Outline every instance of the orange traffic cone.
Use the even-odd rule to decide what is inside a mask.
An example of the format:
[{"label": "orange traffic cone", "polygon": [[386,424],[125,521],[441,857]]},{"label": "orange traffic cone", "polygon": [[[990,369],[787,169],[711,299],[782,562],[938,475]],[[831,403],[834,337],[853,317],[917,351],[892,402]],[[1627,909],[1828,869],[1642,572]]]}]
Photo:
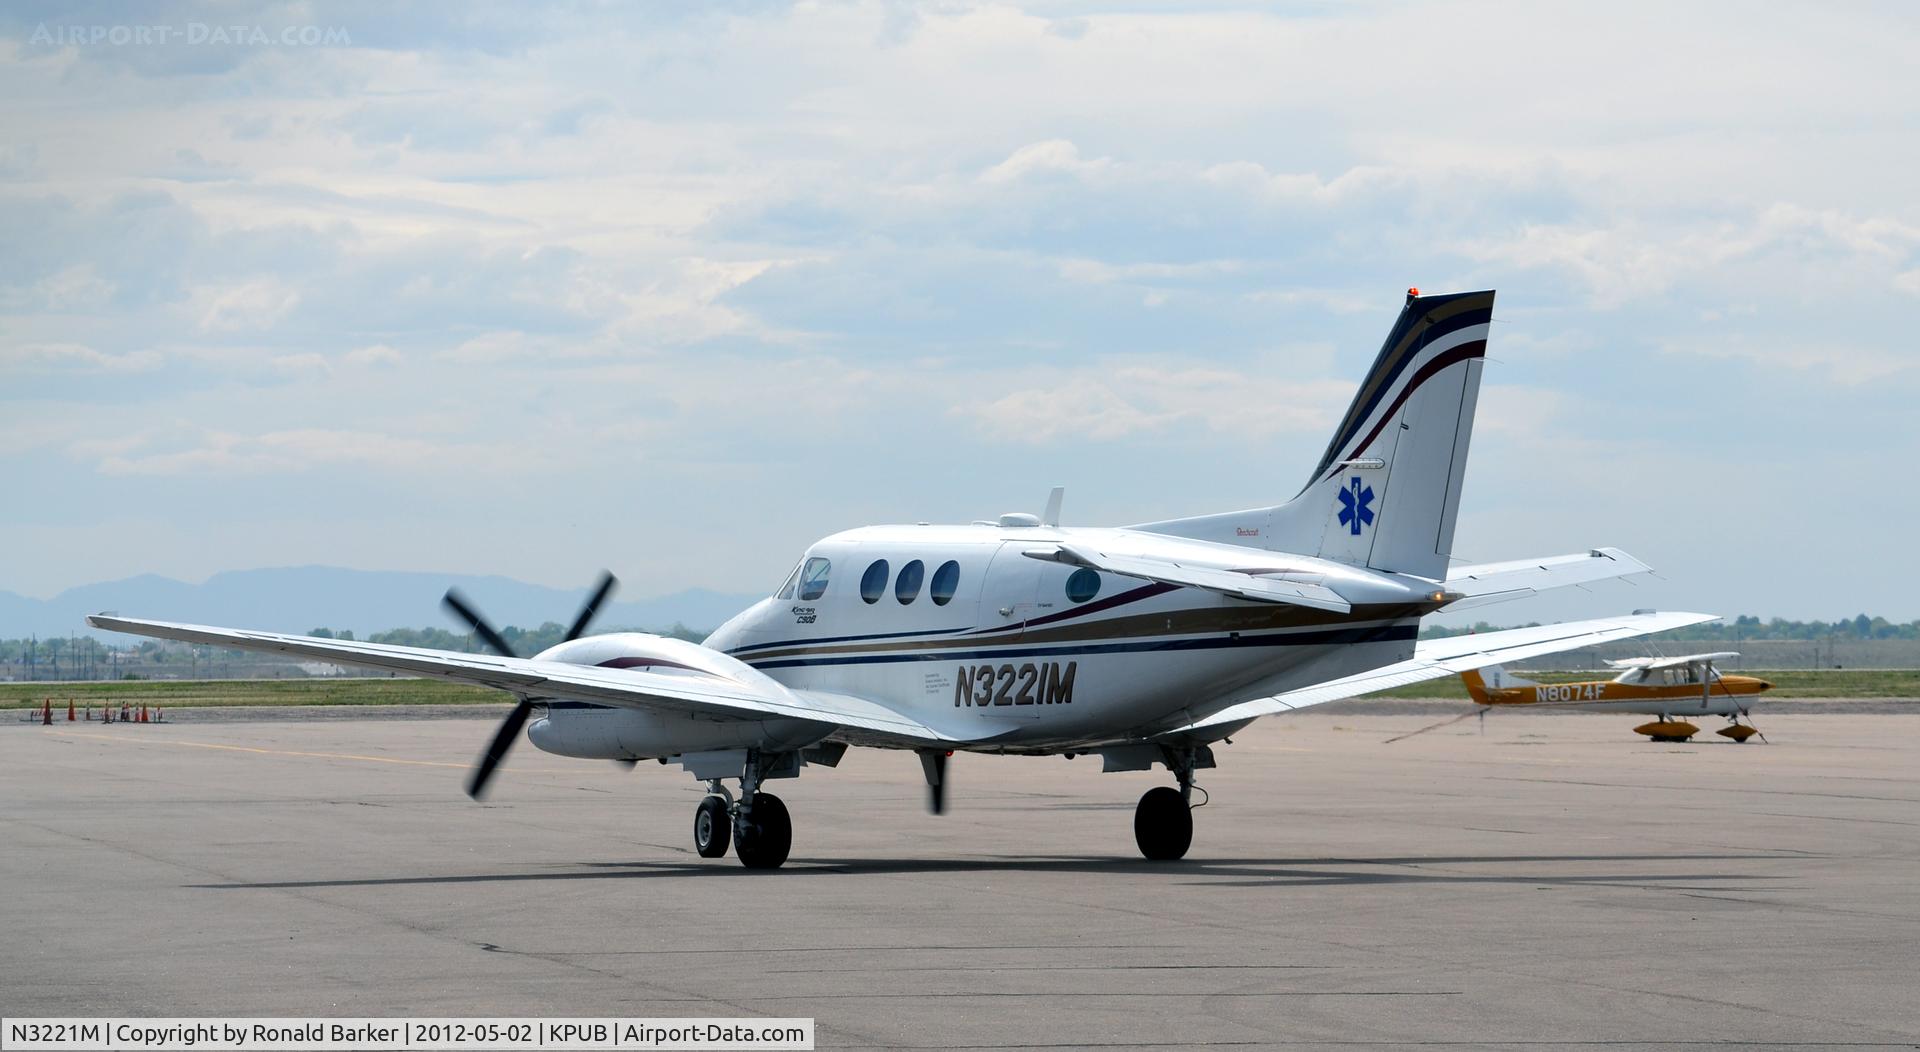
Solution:
[{"label": "orange traffic cone", "polygon": [[46,699],[43,703],[43,726],[52,726],[51,707],[51,703],[50,699]]},{"label": "orange traffic cone", "polygon": [[71,722],[76,720],[76,714],[75,705],[73,699],[69,699],[69,703],[67,715],[67,720]]}]

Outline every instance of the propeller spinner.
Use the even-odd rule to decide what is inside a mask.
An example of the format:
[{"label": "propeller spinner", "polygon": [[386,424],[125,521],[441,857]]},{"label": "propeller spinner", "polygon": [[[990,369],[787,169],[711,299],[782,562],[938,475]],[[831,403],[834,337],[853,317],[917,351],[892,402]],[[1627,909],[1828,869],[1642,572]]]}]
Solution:
[{"label": "propeller spinner", "polygon": [[[475,800],[481,799],[497,767],[515,741],[531,714],[533,699],[522,697],[501,724],[471,773],[465,790]],[[448,610],[470,627],[489,648],[504,657],[514,658],[518,656],[504,638],[480,615],[469,601],[455,589],[450,589],[442,601]],[[565,642],[582,637],[618,582],[610,572],[603,571],[598,584],[568,629]]]}]

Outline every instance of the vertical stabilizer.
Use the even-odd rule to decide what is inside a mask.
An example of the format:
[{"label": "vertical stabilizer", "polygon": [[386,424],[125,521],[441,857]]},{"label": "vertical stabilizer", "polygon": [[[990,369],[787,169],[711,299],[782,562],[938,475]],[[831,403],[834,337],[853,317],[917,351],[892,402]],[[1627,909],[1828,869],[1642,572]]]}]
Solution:
[{"label": "vertical stabilizer", "polygon": [[1493,665],[1462,673],[1462,678],[1472,700],[1481,705],[1494,704],[1493,692],[1537,686],[1535,682],[1509,673],[1501,665]]},{"label": "vertical stabilizer", "polygon": [[1437,580],[1446,577],[1495,293],[1487,291],[1424,297],[1411,294],[1307,484],[1291,502],[1273,507],[1143,525],[1137,529],[1304,554]]}]

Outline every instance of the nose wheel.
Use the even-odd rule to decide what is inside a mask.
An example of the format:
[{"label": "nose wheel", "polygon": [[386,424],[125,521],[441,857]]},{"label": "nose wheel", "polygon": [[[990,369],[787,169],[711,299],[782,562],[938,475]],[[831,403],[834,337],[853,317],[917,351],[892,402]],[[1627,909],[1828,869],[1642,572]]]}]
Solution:
[{"label": "nose wheel", "polygon": [[1165,786],[1158,786],[1144,794],[1136,807],[1134,830],[1137,844],[1144,858],[1159,861],[1181,859],[1191,844],[1193,827],[1190,807],[1179,790]]}]

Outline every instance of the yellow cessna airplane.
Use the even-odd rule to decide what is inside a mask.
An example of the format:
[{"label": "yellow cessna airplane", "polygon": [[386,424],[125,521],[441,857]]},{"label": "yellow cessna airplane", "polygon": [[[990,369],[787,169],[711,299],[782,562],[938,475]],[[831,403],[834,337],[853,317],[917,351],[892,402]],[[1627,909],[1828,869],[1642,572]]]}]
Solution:
[{"label": "yellow cessna airplane", "polygon": [[1678,717],[1716,715],[1728,717],[1731,723],[1715,732],[1740,743],[1759,733],[1750,721],[1750,706],[1773,684],[1754,677],[1720,674],[1713,666],[1714,661],[1739,656],[1734,652],[1716,652],[1665,658],[1636,658],[1608,661],[1610,666],[1624,670],[1613,679],[1550,684],[1538,683],[1515,676],[1497,665],[1461,673],[1472,700],[1481,706],[1538,705],[1654,715],[1658,718],[1633,730],[1658,742],[1684,742],[1701,728]]}]

